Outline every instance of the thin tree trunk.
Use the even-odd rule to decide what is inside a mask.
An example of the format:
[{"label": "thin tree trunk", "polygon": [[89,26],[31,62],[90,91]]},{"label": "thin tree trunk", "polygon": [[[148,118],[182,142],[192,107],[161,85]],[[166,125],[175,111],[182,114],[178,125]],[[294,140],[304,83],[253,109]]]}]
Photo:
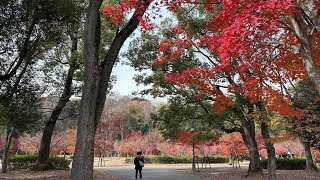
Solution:
[{"label": "thin tree trunk", "polygon": [[87,15],[85,24],[84,45],[84,54],[85,70],[84,85],[80,107],[80,115],[78,123],[77,139],[74,160],[71,172],[71,180],[89,180],[93,179],[93,169],[94,147],[94,139],[96,127],[100,119],[104,107],[106,96],[109,86],[109,81],[112,69],[121,48],[126,39],[128,38],[137,27],[139,23],[139,17],[143,15],[149,4],[148,1],[144,1],[145,9],[137,9],[128,22],[116,35],[100,67],[98,66],[99,58],[100,32],[100,6],[103,0],[91,0],[87,11]]},{"label": "thin tree trunk", "polygon": [[25,60],[27,56],[30,44],[30,39],[32,38],[32,34],[34,30],[34,26],[35,27],[38,20],[38,18],[34,16],[31,22],[31,24],[28,28],[28,29],[25,40],[24,40],[22,48],[20,52],[19,51],[19,55],[17,63],[15,63],[15,66],[11,69],[10,67],[9,70],[4,75],[0,75],[0,81],[2,81],[2,82],[9,79],[10,78],[15,75],[19,68]]},{"label": "thin tree trunk", "polygon": [[311,153],[310,145],[306,142],[302,142],[302,143],[304,147],[305,154],[306,160],[306,169],[309,170],[314,171],[318,171],[318,169],[315,164]]},{"label": "thin tree trunk", "polygon": [[266,122],[262,122],[261,125],[261,132],[264,140],[268,155],[268,180],[276,180],[276,164],[275,153],[275,149],[272,142],[270,141],[269,128]]},{"label": "thin tree trunk", "polygon": [[192,171],[196,171],[195,160],[195,145],[196,144],[192,143]]},{"label": "thin tree trunk", "polygon": [[[77,69],[77,60],[73,58],[69,68],[67,76],[65,80],[64,89],[62,95],[61,95],[57,104],[50,116],[49,120],[46,122],[41,141],[37,163],[35,169],[38,170],[42,171],[47,169],[48,167],[51,142],[52,137],[55,126],[56,123],[62,111],[66,104],[69,100],[72,94],[72,82],[75,70]],[[77,50],[77,41],[78,41],[75,37],[73,40],[72,38],[72,43],[71,54]]]},{"label": "thin tree trunk", "polygon": [[7,128],[6,138],[6,142],[3,153],[2,164],[2,173],[6,173],[7,172],[8,156],[9,154],[8,153],[11,143],[12,136],[14,128]]}]

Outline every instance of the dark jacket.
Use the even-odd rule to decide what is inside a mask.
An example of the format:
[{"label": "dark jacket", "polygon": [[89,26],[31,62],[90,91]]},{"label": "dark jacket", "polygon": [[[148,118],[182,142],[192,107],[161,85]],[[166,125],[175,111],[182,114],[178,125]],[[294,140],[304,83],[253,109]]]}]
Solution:
[{"label": "dark jacket", "polygon": [[136,156],[134,160],[135,168],[136,169],[142,169],[142,168],[139,163],[139,160],[143,162],[144,164],[144,157],[139,155],[137,156]]}]

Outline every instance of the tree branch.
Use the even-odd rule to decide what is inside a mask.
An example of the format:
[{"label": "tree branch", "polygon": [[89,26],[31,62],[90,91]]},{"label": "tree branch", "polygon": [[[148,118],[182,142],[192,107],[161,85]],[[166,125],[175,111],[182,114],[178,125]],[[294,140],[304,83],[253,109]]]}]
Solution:
[{"label": "tree branch", "polygon": [[259,44],[266,45],[273,45],[271,44],[283,45],[283,46],[291,48],[295,51],[299,51],[299,46],[289,44],[282,41],[267,41]]}]

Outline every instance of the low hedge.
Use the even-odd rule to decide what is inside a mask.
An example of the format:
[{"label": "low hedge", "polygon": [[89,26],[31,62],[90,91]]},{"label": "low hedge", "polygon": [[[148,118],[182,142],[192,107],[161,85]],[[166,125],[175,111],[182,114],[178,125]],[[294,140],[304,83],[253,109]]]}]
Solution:
[{"label": "low hedge", "polygon": [[[151,164],[149,163],[166,164],[192,163],[192,156],[180,156],[162,155],[158,156],[152,155],[145,157],[145,162]],[[212,163],[225,163],[229,162],[228,158],[223,156],[209,156],[209,160],[205,162]],[[125,161],[127,163],[132,163],[132,159],[128,158],[126,158]],[[198,163],[202,163],[202,157],[199,157],[198,159]],[[197,158],[196,161],[197,163]]]},{"label": "low hedge", "polygon": [[51,155],[50,160],[49,169],[60,170],[70,170],[70,167],[69,166],[71,162],[71,160],[68,160],[62,157],[52,156]]},{"label": "low hedge", "polygon": [[[276,169],[296,170],[299,169],[306,169],[306,160],[303,158],[292,158],[294,159],[288,158],[277,158],[276,161]],[[267,169],[268,163],[268,159],[263,159],[262,161],[261,159],[261,164],[264,169]]]},{"label": "low hedge", "polygon": [[[37,161],[38,155],[15,155],[13,156],[9,156],[8,159],[8,169],[11,170],[30,169],[35,165]],[[48,168],[48,170],[69,170],[70,168],[69,169],[70,160],[68,160],[62,157],[52,156],[48,157],[50,158]]]}]

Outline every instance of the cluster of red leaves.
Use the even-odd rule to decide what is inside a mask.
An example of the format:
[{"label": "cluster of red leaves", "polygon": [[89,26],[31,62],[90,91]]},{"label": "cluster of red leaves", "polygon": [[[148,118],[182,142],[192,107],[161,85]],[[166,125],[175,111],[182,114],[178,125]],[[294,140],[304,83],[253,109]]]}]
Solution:
[{"label": "cluster of red leaves", "polygon": [[196,140],[196,136],[200,133],[197,131],[179,131],[175,133],[176,141],[179,143],[187,145],[190,145],[200,143]]},{"label": "cluster of red leaves", "polygon": [[133,10],[135,10],[135,15],[139,16],[145,12],[148,7],[148,5],[154,0],[122,0],[117,6],[113,6],[103,5],[106,7],[101,8],[101,9],[106,17],[110,18],[110,22],[123,22],[124,20],[125,14]]},{"label": "cluster of red leaves", "polygon": [[[284,116],[302,116],[301,111],[298,111],[290,106],[290,102],[288,97],[284,95],[282,88],[286,83],[306,76],[303,66],[301,55],[290,47],[299,45],[297,39],[284,20],[288,17],[297,13],[299,6],[296,2],[289,0],[285,0],[281,1],[277,0],[264,1],[260,0],[225,0],[220,2],[223,8],[219,14],[211,20],[207,27],[207,34],[198,39],[191,39],[184,25],[179,24],[174,32],[178,40],[174,41],[170,40],[165,40],[160,44],[159,53],[156,63],[165,63],[177,59],[195,45],[207,45],[210,51],[215,51],[218,55],[216,64],[210,69],[203,68],[199,67],[184,71],[179,74],[167,74],[167,81],[185,87],[194,87],[206,94],[213,96],[216,101],[214,106],[218,112],[222,112],[224,107],[233,103],[222,94],[217,82],[221,81],[221,76],[214,76],[217,74],[222,74],[226,77],[237,77],[235,82],[229,82],[227,89],[229,93],[239,93],[250,99],[251,103],[255,103],[260,101],[267,105],[268,110],[277,112]],[[280,42],[279,46],[274,45]],[[180,1],[176,2],[179,6]]]},{"label": "cluster of red leaves", "polygon": [[[299,14],[300,2],[289,0],[211,0],[200,1],[196,0],[163,0],[159,1],[147,0],[125,0],[116,6],[108,6],[103,9],[104,14],[109,17],[111,22],[122,22],[127,12],[135,10],[134,14],[138,16],[142,30],[147,31],[151,30],[153,26],[150,19],[156,17],[161,6],[166,6],[168,10],[174,13],[184,4],[189,4],[202,5],[206,11],[214,11],[217,15],[209,21],[206,30],[207,34],[198,39],[192,39],[186,28],[186,24],[180,22],[176,27],[172,29],[176,36],[176,40],[165,40],[161,42],[158,55],[155,63],[160,64],[178,59],[182,56],[195,45],[205,45],[209,48],[210,53],[214,51],[217,55],[216,64],[209,69],[200,67],[184,71],[180,74],[168,74],[167,78],[169,82],[177,84],[183,87],[196,87],[199,92],[199,99],[205,95],[213,97],[216,101],[214,107],[219,112],[223,112],[225,107],[232,104],[231,100],[224,95],[226,91],[222,91],[217,82],[224,81],[220,78],[231,77],[235,78],[235,82],[229,82],[226,89],[227,93],[239,93],[250,99],[251,103],[262,102],[266,105],[269,111],[274,111],[279,113],[283,116],[301,116],[301,112],[295,109],[290,106],[289,98],[285,96],[282,87],[290,81],[302,78],[306,76],[303,66],[301,54],[298,53],[294,46],[298,47],[300,43],[296,35],[290,28],[290,23],[288,18]],[[319,33],[315,33],[314,37],[314,49],[319,48]],[[314,1],[315,8],[320,8],[319,1]],[[216,9],[216,4],[220,5],[223,9]],[[151,7],[152,14],[145,11]],[[216,74],[221,74],[224,76],[216,76]]]},{"label": "cluster of red leaves", "polygon": [[274,41],[280,42],[291,45],[297,45],[297,40],[292,33],[281,20],[297,12],[298,5],[294,1],[288,0],[279,1],[277,0],[264,1],[258,0],[234,0],[232,1],[223,1],[223,9],[218,16],[213,19],[207,28],[214,32],[219,32],[212,35],[208,35],[202,38],[202,43],[210,42],[208,45],[210,50],[215,50],[222,62],[215,68],[217,72],[226,73],[233,75],[239,75],[239,82],[242,86],[240,93],[244,93],[244,95],[250,99],[252,103],[257,102],[262,100],[265,104],[270,105],[269,111],[280,111],[281,115],[292,115],[293,110],[291,110],[284,96],[278,89],[273,87],[276,84],[284,84],[291,80],[299,78],[305,75],[302,64],[301,57],[291,49],[285,46],[279,46],[276,53],[275,46],[270,44]]},{"label": "cluster of red leaves", "polygon": [[158,51],[159,53],[157,59],[155,60],[155,64],[160,64],[165,63],[169,61],[173,61],[177,59],[193,47],[194,43],[191,38],[190,34],[186,31],[186,24],[184,23],[179,23],[177,26],[171,29],[174,34],[176,34],[177,38],[176,39],[178,40],[163,40],[160,44],[159,50]]}]

